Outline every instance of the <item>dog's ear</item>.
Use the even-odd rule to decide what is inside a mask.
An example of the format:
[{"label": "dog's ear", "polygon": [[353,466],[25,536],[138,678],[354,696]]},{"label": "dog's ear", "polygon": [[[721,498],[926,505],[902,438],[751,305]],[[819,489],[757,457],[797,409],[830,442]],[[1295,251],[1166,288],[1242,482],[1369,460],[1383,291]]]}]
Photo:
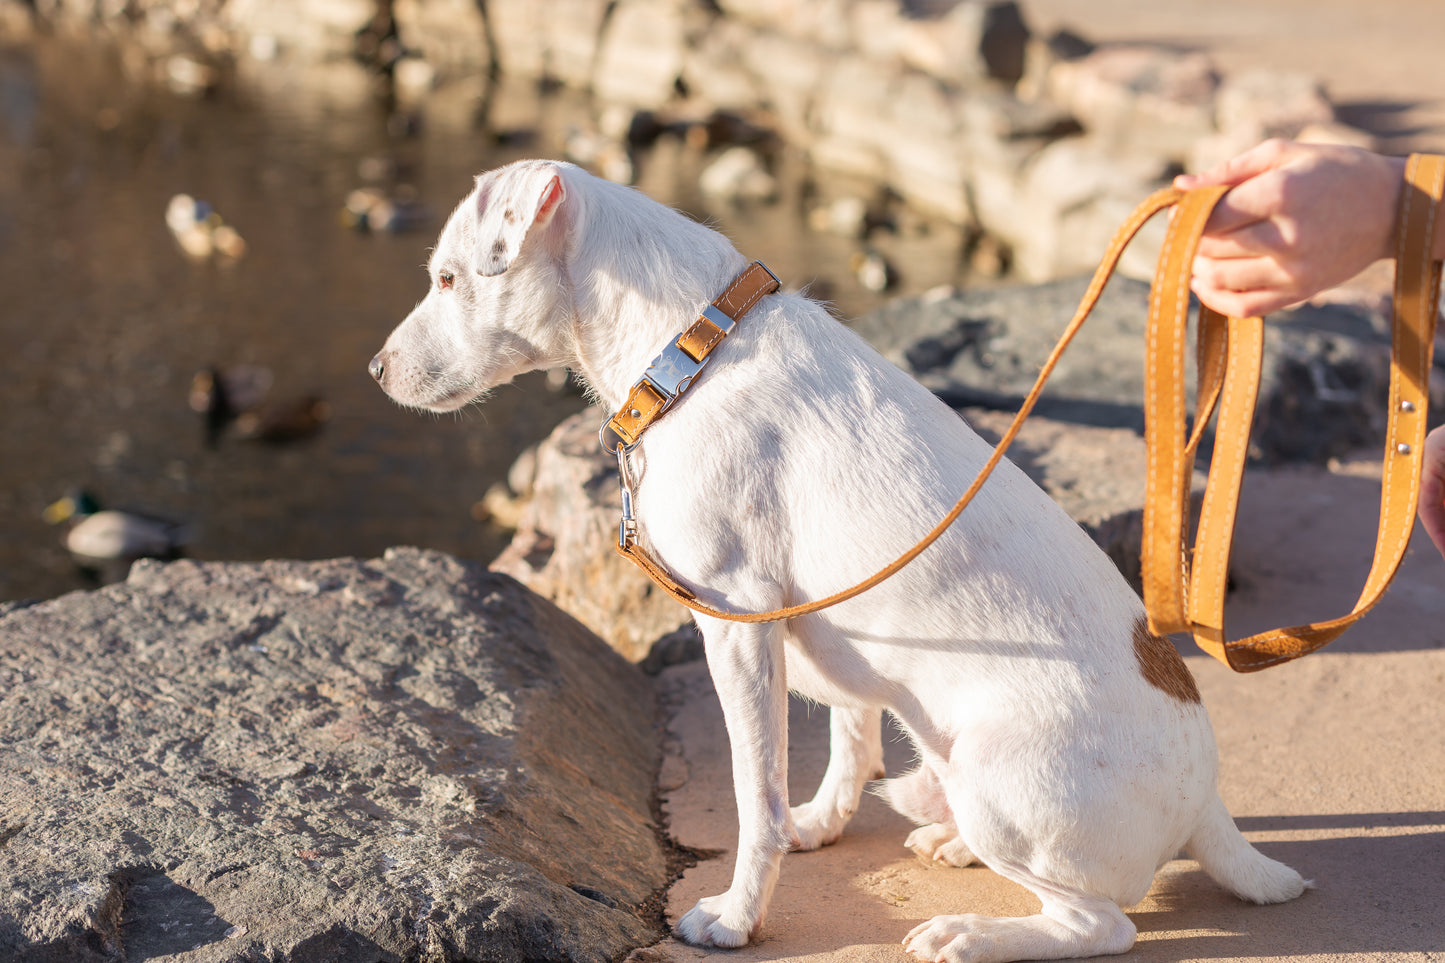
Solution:
[{"label": "dog's ear", "polygon": [[546,229],[567,196],[559,166],[549,163],[520,166],[498,172],[487,185],[482,185],[477,197],[477,236],[474,251],[474,269],[479,276],[495,276],[505,272],[519,253],[525,239],[531,231]]}]

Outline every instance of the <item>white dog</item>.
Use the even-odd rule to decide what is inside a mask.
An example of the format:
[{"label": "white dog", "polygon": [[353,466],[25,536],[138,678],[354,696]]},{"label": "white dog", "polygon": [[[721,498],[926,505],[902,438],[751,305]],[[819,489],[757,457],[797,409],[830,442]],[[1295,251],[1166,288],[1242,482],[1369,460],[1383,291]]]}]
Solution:
[{"label": "white dog", "polygon": [[[784,623],[744,624],[697,617],[730,736],[740,824],[736,868],[728,891],[697,903],[676,925],[681,938],[697,944],[740,946],[759,931],[784,853],[838,840],[868,781],[882,776],[881,712],[888,709],[910,733],[922,765],[915,772],[884,784],[883,796],[920,825],[906,844],[926,856],[959,866],[978,860],[1039,896],[1042,913],[1018,919],[946,914],[917,926],[903,942],[912,954],[931,961],[998,961],[1117,954],[1133,946],[1136,928],[1120,908],[1142,900],[1158,867],[1184,849],[1217,881],[1246,900],[1269,904],[1299,896],[1306,884],[1295,871],[1258,853],[1242,838],[1216,792],[1216,745],[1194,681],[1171,643],[1148,633],[1138,597],[1081,528],[1007,461],[949,532],[901,573],[850,602]],[[904,552],[946,512],[991,451],[959,417],[805,296],[780,292],[762,298],[718,347],[707,370],[632,452],[641,540],[704,604],[758,612],[822,597],[861,580]],[[447,222],[428,265],[432,288],[371,362],[371,373],[394,400],[431,411],[454,411],[529,369],[568,365],[614,410],[663,345],[684,330],[748,263],[723,236],[639,194],[561,163],[528,160],[483,175]],[[788,808],[786,706],[788,689],[832,706],[831,760],[814,799]]]}]

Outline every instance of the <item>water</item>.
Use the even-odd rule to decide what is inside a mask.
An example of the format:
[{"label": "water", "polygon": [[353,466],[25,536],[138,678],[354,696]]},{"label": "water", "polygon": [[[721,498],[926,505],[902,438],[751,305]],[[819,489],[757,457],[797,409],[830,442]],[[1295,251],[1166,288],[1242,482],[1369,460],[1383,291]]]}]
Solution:
[{"label": "water", "polygon": [[[0,432],[0,600],[47,597],[87,585],[41,510],[69,489],[84,485],[106,506],[146,511],[186,521],[193,531],[187,555],[209,559],[375,555],[394,544],[422,545],[485,561],[501,550],[509,533],[472,519],[471,507],[524,449],[585,403],[578,393],[551,391],[539,375],[529,375],[458,416],[418,415],[390,403],[366,374],[366,363],[426,288],[423,260],[438,227],[478,171],[523,156],[561,156],[564,129],[589,115],[581,97],[519,88],[486,97],[485,80],[465,78],[442,87],[418,111],[397,113],[362,67],[346,62],[306,67],[252,63],[207,98],[182,97],[153,82],[138,56],[84,39],[46,37],[0,47]],[[804,182],[791,177],[782,203],[763,209],[708,211],[692,187],[704,157],[668,140],[640,160],[640,186],[720,226],[749,255],[765,259],[788,284],[816,283],[850,315],[879,303],[845,269],[856,242],[803,230]],[[272,399],[316,394],[328,401],[332,416],[315,437],[283,447],[244,441],[230,433],[208,448],[200,418],[186,405],[192,374],[204,365],[259,364],[273,372]],[[339,215],[348,192],[362,184],[361,165],[380,161],[413,187],[434,218],[414,234],[362,234],[341,226]],[[244,237],[248,253],[238,261],[188,261],[163,222],[166,204],[179,191],[202,198]],[[958,279],[960,240],[954,231],[939,231],[881,244],[904,269],[905,291]]]}]

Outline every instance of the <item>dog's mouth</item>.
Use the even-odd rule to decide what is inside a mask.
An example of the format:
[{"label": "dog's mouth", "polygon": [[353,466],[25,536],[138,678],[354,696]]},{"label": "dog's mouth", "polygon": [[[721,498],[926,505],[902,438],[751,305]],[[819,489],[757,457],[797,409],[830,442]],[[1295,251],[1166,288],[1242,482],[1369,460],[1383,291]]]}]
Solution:
[{"label": "dog's mouth", "polygon": [[424,402],[409,402],[412,406],[439,413],[453,412],[463,408],[480,398],[485,392],[479,390],[470,384],[453,390]]}]

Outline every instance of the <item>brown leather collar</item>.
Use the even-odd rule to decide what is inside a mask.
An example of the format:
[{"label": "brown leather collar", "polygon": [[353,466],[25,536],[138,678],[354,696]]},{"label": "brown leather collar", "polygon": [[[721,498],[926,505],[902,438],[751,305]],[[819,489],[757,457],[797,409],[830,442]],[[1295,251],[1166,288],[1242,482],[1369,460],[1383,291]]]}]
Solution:
[{"label": "brown leather collar", "polygon": [[718,298],[704,308],[691,326],[667,344],[632,388],[620,410],[603,425],[599,435],[602,447],[610,453],[633,447],[646,429],[670,407],[692,383],[707,361],[711,352],[733,328],[736,321],[749,311],[758,300],[780,288],[779,280],[759,261],[753,261]]}]

